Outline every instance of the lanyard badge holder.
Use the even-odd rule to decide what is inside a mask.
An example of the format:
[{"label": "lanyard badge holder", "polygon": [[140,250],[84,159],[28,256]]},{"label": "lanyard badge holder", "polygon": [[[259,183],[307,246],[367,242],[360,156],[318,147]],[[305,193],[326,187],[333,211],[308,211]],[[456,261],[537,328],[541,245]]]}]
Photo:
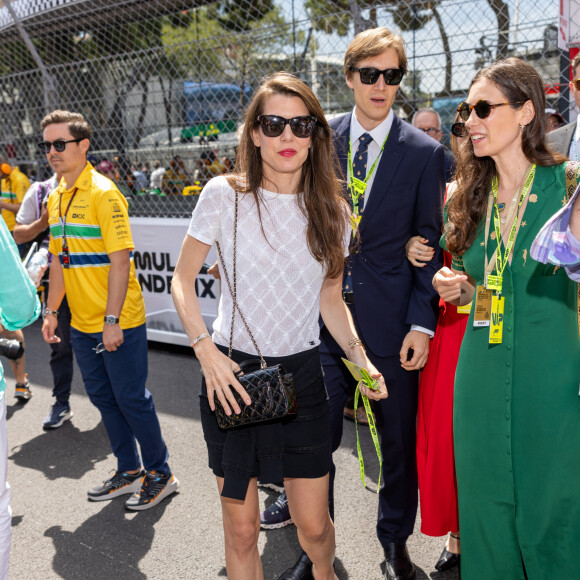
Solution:
[{"label": "lanyard badge holder", "polygon": [[71,205],[77,192],[78,188],[75,188],[72,194],[63,217],[61,209],[62,197],[62,192],[59,199],[59,220],[61,224],[62,230],[62,235],[63,239],[61,253],[61,260],[63,268],[68,269],[70,268],[70,254],[66,237],[66,218]]},{"label": "lanyard badge holder", "polygon": [[[479,304],[481,311],[490,312],[489,323],[480,325],[490,325],[489,344],[502,344],[503,322],[505,299],[502,295],[503,281],[503,274],[508,263],[514,245],[518,230],[519,211],[531,188],[535,175],[536,166],[532,165],[522,189],[516,211],[514,207],[510,214],[515,213],[503,256],[501,254],[501,242],[502,238],[501,225],[497,200],[498,192],[497,175],[493,178],[491,187],[493,196],[492,201],[492,207],[488,209],[486,221],[485,244],[485,256],[487,256],[487,241],[490,217],[490,213],[493,212],[497,249],[495,253],[495,276],[489,270],[489,264],[486,268],[485,289],[478,288],[478,302],[480,293],[483,300]],[[515,195],[511,205],[515,204]],[[491,297],[491,304],[488,303]],[[474,326],[476,321],[474,317]]]},{"label": "lanyard badge holder", "polygon": [[368,398],[360,392],[360,387],[362,383],[368,388],[372,390],[378,390],[377,382],[373,379],[365,368],[344,358],[341,359],[345,364],[354,378],[358,381],[355,392],[354,403],[354,410],[355,426],[357,438],[357,452],[358,456],[361,480],[365,488],[367,488],[365,478],[364,461],[361,448],[358,429],[357,412],[359,397],[362,399],[365,409],[369,427],[379,462],[379,474],[377,486],[377,494],[380,488],[382,469],[383,462],[378,435],[374,418]]},{"label": "lanyard badge holder", "polygon": [[364,195],[369,181],[374,173],[385,146],[389,134],[387,134],[378,155],[366,175],[364,181],[354,177],[352,154],[352,146],[349,138],[348,158],[347,159],[349,189],[352,201],[351,226],[354,238],[358,229],[362,215],[359,211],[359,199]]}]

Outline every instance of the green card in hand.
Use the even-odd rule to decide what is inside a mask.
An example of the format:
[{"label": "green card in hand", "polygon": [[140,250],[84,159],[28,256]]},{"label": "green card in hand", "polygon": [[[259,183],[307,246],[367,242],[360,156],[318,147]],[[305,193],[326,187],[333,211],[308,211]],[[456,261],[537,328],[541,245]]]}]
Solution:
[{"label": "green card in hand", "polygon": [[362,381],[366,387],[376,392],[379,388],[378,382],[371,377],[367,369],[344,358],[342,360],[349,370],[357,382]]}]

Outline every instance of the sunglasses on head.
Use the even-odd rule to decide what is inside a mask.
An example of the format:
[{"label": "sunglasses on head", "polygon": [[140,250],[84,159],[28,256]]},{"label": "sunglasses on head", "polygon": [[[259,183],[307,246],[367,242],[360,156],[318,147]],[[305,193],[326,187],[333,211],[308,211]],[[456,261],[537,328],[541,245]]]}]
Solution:
[{"label": "sunglasses on head", "polygon": [[374,84],[377,82],[382,73],[386,85],[398,85],[400,84],[405,73],[404,69],[396,68],[389,68],[384,70],[380,70],[376,68],[370,67],[357,68],[351,65],[350,70],[354,72],[359,72],[361,83],[369,85]]},{"label": "sunglasses on head", "polygon": [[317,119],[313,116],[300,116],[289,119],[275,115],[259,115],[257,119],[264,135],[268,137],[278,137],[283,133],[287,124],[289,124],[292,132],[297,138],[307,138],[312,136]]},{"label": "sunglasses on head", "polygon": [[52,146],[56,152],[62,152],[65,150],[67,143],[78,143],[84,139],[73,139],[71,140],[57,140],[53,142],[44,141],[38,144],[40,151],[45,154],[49,154]]},{"label": "sunglasses on head", "polygon": [[457,111],[462,119],[466,122],[469,118],[472,110],[474,110],[478,118],[483,119],[487,118],[490,114],[492,109],[506,105],[516,105],[524,102],[525,101],[509,102],[494,104],[491,103],[486,100],[479,100],[473,106],[466,102],[463,102],[458,106]]},{"label": "sunglasses on head", "polygon": [[451,125],[451,133],[456,137],[463,138],[461,137],[466,137],[468,136],[468,132],[465,126],[465,123],[461,122],[456,122]]}]

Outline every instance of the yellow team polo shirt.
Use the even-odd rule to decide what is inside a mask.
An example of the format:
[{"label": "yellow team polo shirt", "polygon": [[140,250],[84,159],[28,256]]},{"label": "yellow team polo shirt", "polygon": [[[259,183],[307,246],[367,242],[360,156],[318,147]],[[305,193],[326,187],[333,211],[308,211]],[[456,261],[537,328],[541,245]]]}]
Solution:
[{"label": "yellow team polo shirt", "polygon": [[[66,295],[72,315],[71,326],[84,333],[102,332],[108,293],[108,279],[110,267],[109,253],[125,249],[134,250],[130,228],[126,200],[112,181],[100,174],[88,163],[72,188],[66,189],[62,180],[57,190],[50,195],[48,201],[49,223],[51,236],[49,250],[63,262],[63,228],[70,255],[70,268],[63,268]],[[128,288],[120,319],[121,329],[133,328],[145,324],[145,306],[140,286],[136,278],[132,253]]]},{"label": "yellow team polo shirt", "polygon": [[[2,179],[0,184],[1,192],[1,200],[6,203],[13,204],[17,204],[21,203],[30,186],[30,181],[17,167],[13,167],[9,177]],[[8,210],[2,210],[2,216],[10,231],[13,230],[16,222],[15,219],[16,214]]]}]

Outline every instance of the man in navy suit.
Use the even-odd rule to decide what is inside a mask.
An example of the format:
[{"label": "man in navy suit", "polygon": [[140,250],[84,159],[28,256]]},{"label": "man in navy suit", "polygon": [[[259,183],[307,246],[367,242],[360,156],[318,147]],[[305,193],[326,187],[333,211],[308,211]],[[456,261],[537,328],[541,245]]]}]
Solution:
[{"label": "man in navy suit", "polygon": [[[417,510],[418,492],[415,449],[418,384],[419,371],[427,361],[430,339],[435,331],[439,300],[431,284],[434,274],[442,265],[438,244],[442,220],[441,206],[444,188],[444,151],[442,145],[396,116],[392,108],[407,62],[402,39],[385,28],[377,28],[357,34],[347,49],[344,67],[347,85],[353,90],[355,106],[352,112],[331,121],[335,144],[356,221],[360,220],[345,273],[343,298],[350,307],[357,329],[372,362],[384,376],[389,396],[373,405],[381,443],[383,474],[379,500],[377,535],[385,551],[387,580],[410,580],[416,576],[406,546],[406,540],[413,530]],[[321,356],[331,409],[332,451],[337,449],[342,438],[343,411],[347,395],[354,390],[354,381],[340,358],[344,354],[324,326],[321,330]],[[422,235],[436,249],[435,257],[422,268],[414,268],[406,258],[404,245],[412,235]],[[311,579],[311,569],[304,553],[294,567],[280,577],[286,580]],[[333,486],[335,471],[333,464],[330,482],[330,510],[334,518]],[[356,184],[359,194],[352,204]]]}]

